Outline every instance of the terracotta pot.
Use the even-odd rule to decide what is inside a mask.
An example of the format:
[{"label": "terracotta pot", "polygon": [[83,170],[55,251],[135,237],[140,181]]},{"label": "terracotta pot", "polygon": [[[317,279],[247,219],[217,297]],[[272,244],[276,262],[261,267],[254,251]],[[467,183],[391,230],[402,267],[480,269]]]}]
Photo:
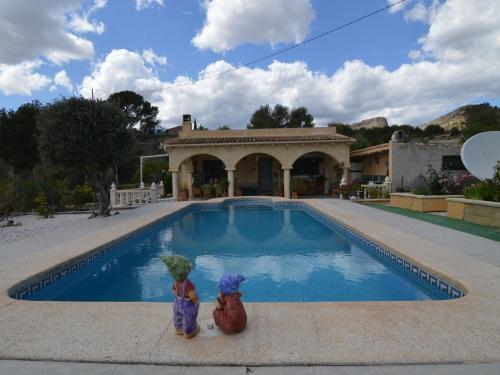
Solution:
[{"label": "terracotta pot", "polygon": [[296,192],[292,192],[291,194],[291,198],[294,199],[298,199],[298,193]]},{"label": "terracotta pot", "polygon": [[187,189],[183,189],[181,190],[180,199],[182,201],[187,201],[189,197],[188,192],[188,190]]}]

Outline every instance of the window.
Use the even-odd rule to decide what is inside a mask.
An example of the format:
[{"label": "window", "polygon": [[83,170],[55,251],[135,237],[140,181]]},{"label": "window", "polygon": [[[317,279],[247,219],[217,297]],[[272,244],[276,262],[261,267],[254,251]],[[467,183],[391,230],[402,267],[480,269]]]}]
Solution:
[{"label": "window", "polygon": [[442,169],[445,170],[466,170],[465,166],[463,164],[459,155],[447,155],[442,157]]}]

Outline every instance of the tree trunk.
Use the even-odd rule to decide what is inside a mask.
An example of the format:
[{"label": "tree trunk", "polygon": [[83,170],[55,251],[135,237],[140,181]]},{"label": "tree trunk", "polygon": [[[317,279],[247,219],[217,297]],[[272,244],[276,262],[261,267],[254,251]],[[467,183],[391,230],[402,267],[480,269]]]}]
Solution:
[{"label": "tree trunk", "polygon": [[[89,174],[89,180],[96,191],[98,202],[99,204],[98,215],[103,216],[110,216],[110,210],[111,212],[110,203],[110,199],[109,192],[107,188],[107,183],[109,172],[96,172]],[[111,173],[112,176],[112,170]]]},{"label": "tree trunk", "polygon": [[99,207],[98,214],[102,216],[109,216],[111,211],[110,204],[110,199],[108,190],[101,183],[101,187],[98,190],[97,195],[98,193],[98,197]]}]

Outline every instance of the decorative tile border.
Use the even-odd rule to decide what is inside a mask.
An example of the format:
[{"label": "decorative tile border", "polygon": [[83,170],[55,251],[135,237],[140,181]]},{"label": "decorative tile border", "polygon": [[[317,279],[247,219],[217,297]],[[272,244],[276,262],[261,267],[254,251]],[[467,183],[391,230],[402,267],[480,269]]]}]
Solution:
[{"label": "decorative tile border", "polygon": [[153,223],[142,228],[126,238],[108,247],[99,249],[76,258],[72,262],[57,266],[40,275],[22,282],[11,288],[10,296],[17,299],[28,299],[43,289],[76,272],[122,246],[138,236],[146,236],[153,231],[169,222],[173,222],[186,215],[195,211],[208,211],[219,210],[225,207],[235,206],[242,207],[267,207],[275,209],[299,209],[306,212],[329,228],[340,232],[356,242],[363,245],[363,249],[368,251],[384,264],[404,274],[404,275],[436,295],[446,299],[450,299],[463,297],[465,293],[458,287],[442,279],[423,268],[395,254],[342,224],[323,212],[302,202],[296,201],[275,201],[271,199],[259,198],[240,198],[238,199],[227,199],[220,203],[196,202],[182,208]]}]

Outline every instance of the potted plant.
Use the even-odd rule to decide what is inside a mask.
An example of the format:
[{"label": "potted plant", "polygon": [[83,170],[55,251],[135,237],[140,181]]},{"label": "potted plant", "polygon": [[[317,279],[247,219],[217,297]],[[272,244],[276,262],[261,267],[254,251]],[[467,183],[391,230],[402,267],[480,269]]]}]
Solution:
[{"label": "potted plant", "polygon": [[223,195],[223,191],[222,184],[221,182],[217,182],[213,184],[213,188],[215,191],[215,196],[218,197],[222,197]]},{"label": "potted plant", "polygon": [[336,181],[335,182],[331,184],[331,192],[333,197],[336,197],[339,193],[339,186],[343,173],[343,163],[341,163],[336,162],[333,166],[333,172],[335,176]]},{"label": "potted plant", "polygon": [[203,193],[203,197],[206,198],[210,198],[212,195],[212,185],[210,184],[205,184],[201,186],[201,188]]},{"label": "potted plant", "polygon": [[189,198],[189,194],[187,186],[188,185],[184,183],[182,186],[180,197],[180,200],[183,201],[187,201]]},{"label": "potted plant", "polygon": [[229,182],[227,178],[226,177],[222,177],[219,184],[221,188],[222,192],[222,196],[227,197],[228,195]]},{"label": "potted plant", "polygon": [[315,177],[316,189],[316,194],[321,195],[323,195],[325,190],[325,184],[326,178],[324,175],[320,175]]},{"label": "potted plant", "polygon": [[298,189],[300,181],[297,177],[293,177],[291,181],[292,196],[290,197],[293,199],[297,199],[298,197]]}]

